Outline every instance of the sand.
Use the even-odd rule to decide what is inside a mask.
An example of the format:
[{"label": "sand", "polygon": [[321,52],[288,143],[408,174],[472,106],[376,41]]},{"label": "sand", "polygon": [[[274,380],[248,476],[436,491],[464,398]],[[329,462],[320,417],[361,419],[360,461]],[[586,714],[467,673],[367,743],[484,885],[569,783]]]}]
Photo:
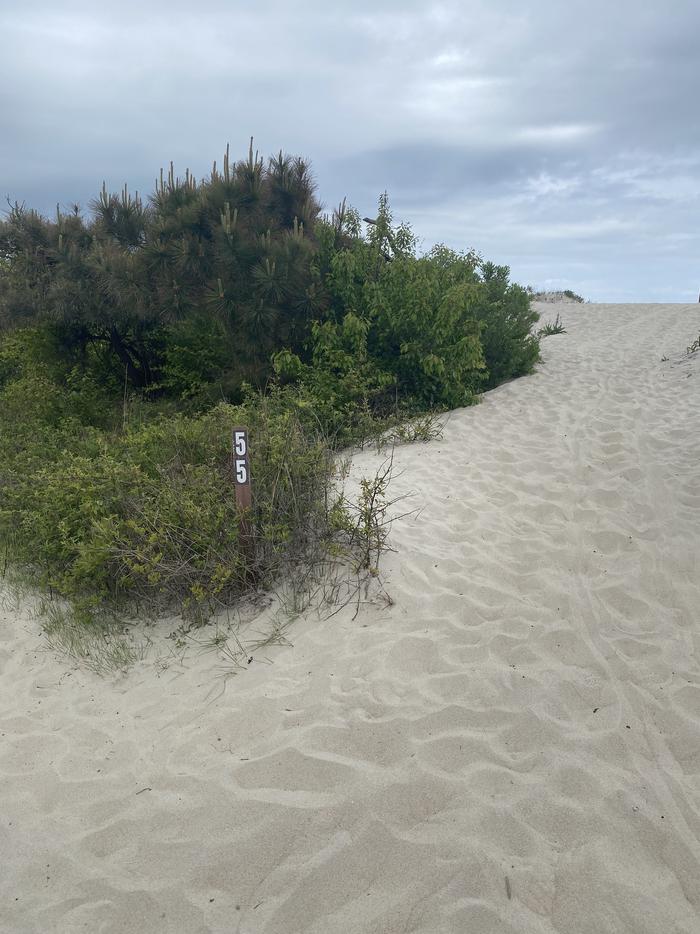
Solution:
[{"label": "sand", "polygon": [[[697,549],[700,536],[700,355],[686,357],[685,348],[700,332],[700,305],[565,305],[544,308],[545,321],[560,309],[568,333],[546,338],[539,372],[488,393],[480,406],[452,413],[441,441],[397,448],[395,488],[421,513],[395,523],[383,578],[394,605],[374,603],[324,620],[309,612],[287,632],[293,646],[264,649],[240,675],[226,677],[216,653],[191,650],[164,667],[148,657],[125,676],[98,677],[45,648],[39,625],[24,607],[0,609],[0,929],[3,933],[184,934],[471,932],[478,934],[697,934],[700,930],[700,602]],[[353,470],[371,472],[378,464],[376,453],[362,452]]]}]

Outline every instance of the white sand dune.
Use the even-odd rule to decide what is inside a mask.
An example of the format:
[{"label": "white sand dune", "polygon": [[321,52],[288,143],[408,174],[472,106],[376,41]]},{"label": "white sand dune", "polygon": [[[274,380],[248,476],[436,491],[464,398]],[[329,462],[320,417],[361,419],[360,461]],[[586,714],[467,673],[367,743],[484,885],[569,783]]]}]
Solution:
[{"label": "white sand dune", "polygon": [[[487,394],[480,406],[452,413],[441,441],[397,448],[395,492],[410,492],[420,515],[397,522],[383,570],[394,605],[351,608],[326,621],[302,617],[289,632],[294,646],[268,649],[237,677],[223,678],[215,655],[195,652],[161,672],[145,661],[127,676],[102,680],[45,650],[37,623],[20,610],[0,609],[0,930],[5,934],[88,932],[92,934],[299,934],[405,934],[698,934],[700,930],[700,603],[700,355],[686,357],[685,348],[700,331],[699,305],[548,305],[545,319],[561,311],[568,333],[546,338],[539,372]],[[378,458],[365,451],[355,468],[373,472]]]}]

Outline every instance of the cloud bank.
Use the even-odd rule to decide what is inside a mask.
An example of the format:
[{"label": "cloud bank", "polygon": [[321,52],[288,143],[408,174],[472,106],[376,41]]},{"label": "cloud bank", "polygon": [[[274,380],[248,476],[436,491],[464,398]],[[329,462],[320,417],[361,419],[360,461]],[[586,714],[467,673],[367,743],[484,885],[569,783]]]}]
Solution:
[{"label": "cloud bank", "polygon": [[0,9],[0,29],[5,39],[0,70],[0,193],[49,213],[57,202],[88,204],[106,178],[108,185],[150,191],[159,167],[174,159],[177,168],[204,175],[230,140],[234,154],[243,155],[251,134],[262,153],[283,149],[311,157],[323,200],[331,207],[345,196],[364,214],[373,211],[378,193],[388,190],[396,218],[410,221],[426,246],[439,240],[511,265],[515,280],[538,287],[572,288],[595,301],[695,301],[700,287],[700,124],[695,118],[700,77],[700,4],[677,0],[671,5],[631,2],[530,0],[526,9],[505,0],[426,3],[404,2],[241,2],[57,3],[39,1]]}]

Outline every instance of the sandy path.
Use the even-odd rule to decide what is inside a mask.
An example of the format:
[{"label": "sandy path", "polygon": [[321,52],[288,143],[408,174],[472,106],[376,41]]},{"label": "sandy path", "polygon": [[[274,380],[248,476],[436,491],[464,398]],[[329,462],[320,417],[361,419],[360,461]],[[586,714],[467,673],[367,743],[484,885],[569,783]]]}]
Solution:
[{"label": "sandy path", "polygon": [[[327,622],[302,618],[292,629],[293,648],[268,650],[240,676],[224,679],[214,656],[196,653],[160,672],[146,661],[124,678],[101,680],[45,652],[36,623],[19,610],[0,609],[0,930],[9,934],[87,932],[91,934],[323,933],[699,934],[700,922],[700,599],[697,550],[700,539],[700,361],[683,353],[700,329],[700,305],[544,307],[545,320],[561,310],[568,333],[547,338],[540,372],[491,392],[480,406],[452,413],[443,441],[397,449],[395,491],[415,491],[411,503],[423,512],[396,525],[385,571],[394,606],[342,613]],[[357,469],[374,470],[376,457],[364,452]]]}]

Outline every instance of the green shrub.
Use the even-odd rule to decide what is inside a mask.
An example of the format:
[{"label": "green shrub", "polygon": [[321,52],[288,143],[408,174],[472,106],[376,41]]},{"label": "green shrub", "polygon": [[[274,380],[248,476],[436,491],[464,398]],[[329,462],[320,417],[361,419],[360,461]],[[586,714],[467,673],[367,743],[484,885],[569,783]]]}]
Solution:
[{"label": "green shrub", "polygon": [[357,218],[350,213],[350,233],[344,240],[338,233],[340,223],[319,233],[330,306],[328,318],[312,325],[310,360],[306,363],[289,349],[274,356],[275,371],[286,381],[298,381],[318,406],[324,424],[331,425],[331,417],[340,412],[343,425],[362,412],[379,419],[439,408],[452,408],[473,403],[479,390],[530,372],[539,358],[539,342],[531,329],[540,316],[532,309],[528,292],[509,282],[509,268],[481,261],[475,253],[462,254],[439,245],[423,257],[415,254],[415,240],[404,226],[393,230],[388,205],[384,197],[368,237],[356,235]]},{"label": "green shrub", "polygon": [[[153,605],[179,605],[187,612],[197,611],[269,581],[286,561],[303,552],[304,536],[311,536],[313,523],[321,523],[330,479],[326,448],[303,435],[292,411],[265,398],[255,406],[219,406],[203,417],[160,419],[116,438],[103,437],[98,451],[91,458],[69,451],[58,452],[46,463],[37,449],[34,469],[4,486],[0,528],[6,537],[11,534],[18,559],[39,569],[43,582],[65,596],[93,603],[133,596]],[[238,536],[238,518],[234,501],[229,452],[232,426],[247,422],[255,440],[252,464],[256,495],[252,523],[255,530],[254,555],[242,551]]]},{"label": "green shrub", "polygon": [[476,281],[446,282],[444,273],[429,257],[423,258],[400,258],[387,265],[372,293],[368,308],[375,351],[378,358],[394,378],[401,394],[427,407],[454,408],[472,403],[486,367],[480,337],[480,327],[473,311],[478,299],[479,285]]},{"label": "green shrub", "polygon": [[110,573],[109,566],[112,530],[106,529],[123,515],[125,504],[132,500],[140,479],[138,470],[131,464],[121,462],[103,446],[96,457],[89,458],[68,451],[60,452],[43,467],[37,464],[35,472],[23,476],[4,493],[0,523],[6,535],[13,532],[17,560],[38,569],[42,582],[66,597],[83,597],[97,601],[117,592],[118,583]]},{"label": "green shrub", "polygon": [[492,388],[504,381],[530,373],[539,359],[539,343],[532,330],[540,315],[531,307],[530,298],[526,290],[518,285],[509,283],[509,267],[486,262],[482,264],[481,270],[484,284],[483,299],[475,309],[475,314],[482,325],[481,339],[488,372],[486,388]]}]

